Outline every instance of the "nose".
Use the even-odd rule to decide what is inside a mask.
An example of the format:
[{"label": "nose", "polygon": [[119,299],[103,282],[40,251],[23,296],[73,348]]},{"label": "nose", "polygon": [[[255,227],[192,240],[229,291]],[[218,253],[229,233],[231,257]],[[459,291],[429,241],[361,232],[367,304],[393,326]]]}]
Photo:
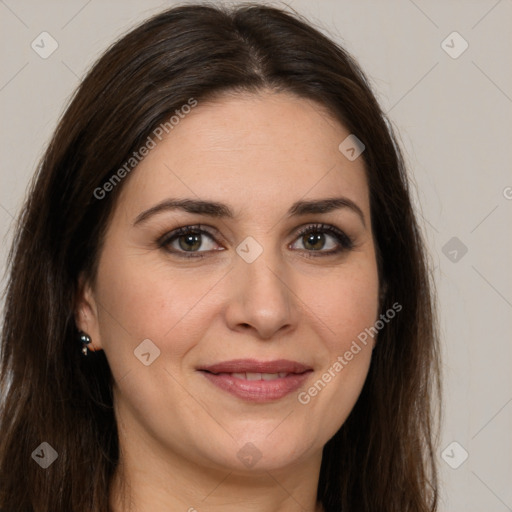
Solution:
[{"label": "nose", "polygon": [[229,285],[231,291],[226,309],[226,320],[230,329],[242,332],[253,331],[258,338],[268,340],[294,328],[298,319],[297,298],[293,290],[293,282],[291,282],[291,274],[277,257],[270,252],[265,250],[254,262],[249,263],[237,257],[234,263],[235,267],[231,273]]}]

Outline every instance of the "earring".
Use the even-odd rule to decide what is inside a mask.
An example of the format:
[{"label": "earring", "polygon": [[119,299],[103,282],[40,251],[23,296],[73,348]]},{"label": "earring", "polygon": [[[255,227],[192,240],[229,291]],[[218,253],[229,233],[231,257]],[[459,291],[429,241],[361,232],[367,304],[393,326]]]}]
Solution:
[{"label": "earring", "polygon": [[87,345],[92,342],[90,336],[85,333],[81,332],[80,333],[80,340],[82,343],[83,344],[82,349],[82,354],[85,356],[89,355],[88,354],[88,349]]}]

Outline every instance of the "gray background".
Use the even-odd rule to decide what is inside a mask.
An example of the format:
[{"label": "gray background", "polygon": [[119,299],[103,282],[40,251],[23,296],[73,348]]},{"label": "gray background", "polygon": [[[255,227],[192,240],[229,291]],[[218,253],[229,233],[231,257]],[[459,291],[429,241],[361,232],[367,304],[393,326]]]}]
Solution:
[{"label": "gray background", "polygon": [[[512,404],[511,349],[512,307],[511,236],[512,188],[511,158],[512,76],[510,61],[512,46],[512,0],[448,1],[403,0],[381,1],[289,0],[288,4],[320,27],[326,33],[343,44],[358,60],[372,81],[378,98],[400,134],[415,186],[414,192],[434,264],[437,283],[442,336],[445,401],[440,448],[437,453],[443,486],[440,512],[512,512]],[[174,4],[156,1],[57,1],[0,0],[1,53],[0,86],[1,127],[0,150],[0,265],[3,269],[13,228],[12,221],[21,206],[27,184],[69,98],[84,73],[111,42],[146,17]],[[31,47],[32,40],[42,46],[40,35],[45,30],[59,43],[56,51],[44,60]],[[470,46],[461,54],[464,40],[449,35],[456,30]],[[49,39],[45,39],[44,48],[50,48]],[[464,462],[464,449],[470,455]]]}]

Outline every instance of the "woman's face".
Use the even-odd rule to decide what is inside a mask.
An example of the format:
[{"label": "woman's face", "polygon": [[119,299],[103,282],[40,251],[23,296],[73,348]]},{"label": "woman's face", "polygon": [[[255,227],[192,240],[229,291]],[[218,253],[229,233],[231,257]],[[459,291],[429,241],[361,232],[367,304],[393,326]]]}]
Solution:
[{"label": "woman's face", "polygon": [[[91,336],[94,346],[104,350],[114,376],[114,400],[117,420],[125,435],[135,442],[140,456],[149,453],[211,467],[241,471],[270,470],[321,457],[321,449],[346,420],[359,395],[367,375],[374,341],[360,342],[357,336],[375,324],[378,314],[378,278],[370,215],[369,195],[363,160],[338,147],[351,134],[313,102],[290,95],[266,93],[225,97],[212,103],[201,103],[185,115],[126,179],[105,238],[94,286],[85,288],[79,314],[79,326]],[[177,229],[191,226],[191,232],[175,233]]]}]

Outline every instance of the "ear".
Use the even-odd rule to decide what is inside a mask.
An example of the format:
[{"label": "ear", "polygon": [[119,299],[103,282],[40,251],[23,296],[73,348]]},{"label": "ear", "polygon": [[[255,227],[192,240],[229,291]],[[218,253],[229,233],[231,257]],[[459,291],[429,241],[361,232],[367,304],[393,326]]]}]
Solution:
[{"label": "ear", "polygon": [[91,337],[91,342],[86,346],[89,350],[94,351],[101,350],[102,348],[99,324],[98,310],[92,287],[83,275],[79,275],[77,291],[75,302],[75,306],[74,310],[75,322],[78,329]]}]

